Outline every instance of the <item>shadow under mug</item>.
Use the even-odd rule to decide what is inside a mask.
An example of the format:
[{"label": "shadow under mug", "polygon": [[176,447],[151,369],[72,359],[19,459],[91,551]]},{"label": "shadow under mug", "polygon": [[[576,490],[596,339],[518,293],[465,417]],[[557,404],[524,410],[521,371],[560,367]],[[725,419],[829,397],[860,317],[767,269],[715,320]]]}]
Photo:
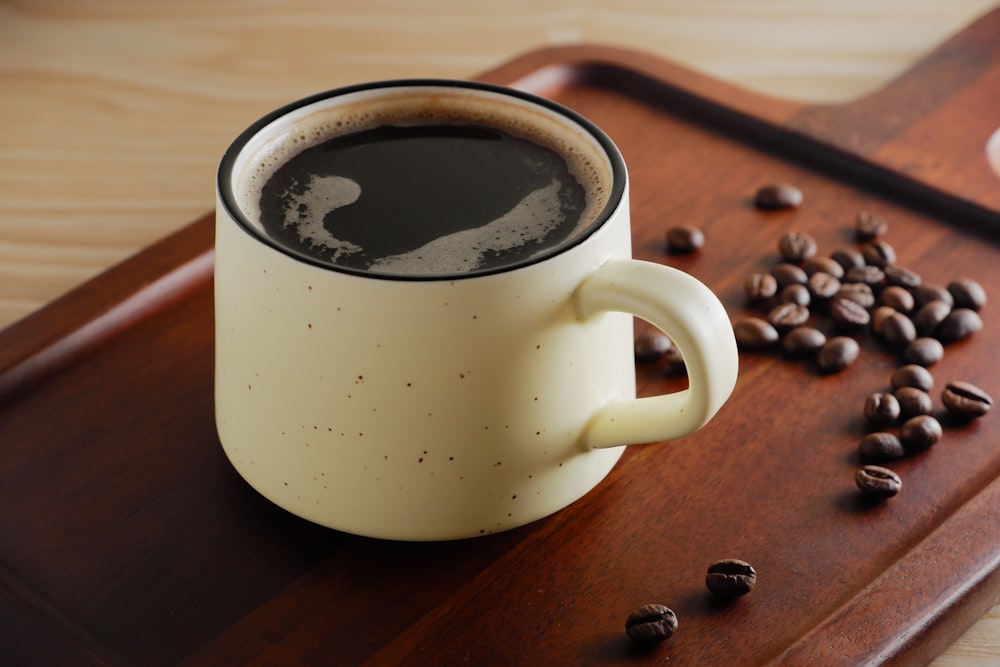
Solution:
[{"label": "shadow under mug", "polygon": [[[478,536],[516,527],[558,511],[586,494],[608,474],[628,445],[669,440],[693,432],[710,420],[729,397],[737,377],[737,348],[726,310],[708,287],[677,269],[631,258],[628,179],[622,155],[605,133],[575,112],[553,102],[515,90],[474,82],[423,80],[374,83],[326,92],[279,109],[248,128],[231,146],[219,167],[216,242],[216,422],[223,449],[238,472],[264,496],[298,516],[343,531],[386,539],[437,540]],[[343,268],[297,252],[269,238],[249,212],[246,174],[265,147],[297,135],[299,126],[321,117],[401,104],[486,110],[492,119],[512,114],[555,132],[566,145],[593,155],[611,185],[592,225],[570,242],[505,268],[457,275],[383,275]],[[690,387],[667,395],[636,398],[632,316],[642,317],[669,335],[684,356]]]}]

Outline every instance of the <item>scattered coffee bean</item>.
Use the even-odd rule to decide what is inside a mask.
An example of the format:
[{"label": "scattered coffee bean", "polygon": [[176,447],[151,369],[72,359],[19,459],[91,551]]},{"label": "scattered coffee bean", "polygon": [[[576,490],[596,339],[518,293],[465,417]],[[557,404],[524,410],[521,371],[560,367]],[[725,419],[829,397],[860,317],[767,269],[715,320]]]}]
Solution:
[{"label": "scattered coffee bean", "polygon": [[843,283],[837,292],[837,296],[852,300],[864,308],[869,308],[873,306],[875,302],[875,297],[871,287],[864,283],[853,282],[855,283]]},{"label": "scattered coffee bean", "polygon": [[754,203],[758,209],[769,210],[778,210],[798,207],[803,202],[803,194],[799,189],[789,184],[781,183],[775,183],[760,187],[755,194]]},{"label": "scattered coffee bean", "polygon": [[885,275],[883,271],[880,267],[873,265],[867,265],[862,267],[857,267],[849,269],[845,272],[844,282],[861,283],[871,286],[878,286],[884,281]]},{"label": "scattered coffee bean", "polygon": [[942,428],[937,419],[930,415],[918,415],[904,422],[900,429],[899,438],[906,452],[910,454],[924,451],[938,442],[942,436]]},{"label": "scattered coffee bean", "polygon": [[763,349],[777,342],[780,336],[777,330],[768,322],[758,317],[746,317],[735,322],[733,326],[735,338],[738,344],[742,348],[753,350]]},{"label": "scattered coffee bean", "polygon": [[844,276],[844,268],[831,257],[813,256],[804,261],[801,266],[806,272],[810,276],[820,272],[825,273],[839,280]]},{"label": "scattered coffee bean", "polygon": [[860,241],[868,241],[884,235],[888,231],[889,225],[887,221],[882,217],[867,211],[861,211],[856,216],[854,226],[856,238]]},{"label": "scattered coffee bean", "polygon": [[845,273],[853,268],[861,268],[865,266],[865,261],[861,252],[852,248],[843,248],[835,251],[831,254],[831,258],[839,264],[844,269]]},{"label": "scattered coffee bean", "polygon": [[770,274],[776,279],[779,289],[791,284],[807,284],[808,276],[802,267],[786,262],[781,262],[772,267]]},{"label": "scattered coffee bean", "polygon": [[867,496],[877,498],[888,498],[897,495],[901,489],[902,481],[898,474],[886,468],[874,465],[866,465],[856,472],[855,482],[860,491]]},{"label": "scattered coffee bean", "polygon": [[929,335],[933,333],[941,322],[950,314],[952,307],[950,303],[939,299],[926,302],[918,308],[913,317],[913,321],[919,335]]},{"label": "scattered coffee bean", "polygon": [[908,289],[913,289],[921,284],[922,280],[920,275],[910,270],[892,265],[883,268],[886,283],[891,286],[896,286]]},{"label": "scattered coffee bean", "polygon": [[894,390],[904,386],[915,387],[928,393],[933,386],[933,377],[930,371],[922,366],[914,364],[907,364],[900,367],[894,371],[890,379],[890,384]]},{"label": "scattered coffee bean", "polygon": [[894,308],[887,306],[879,306],[872,311],[871,316],[871,326],[872,330],[876,335],[881,336],[882,330],[882,326],[886,319],[898,312]]},{"label": "scattered coffee bean", "polygon": [[835,373],[843,370],[855,362],[860,352],[860,346],[854,339],[846,336],[836,336],[828,339],[818,353],[818,367],[825,373]]},{"label": "scattered coffee bean", "polygon": [[756,571],[748,562],[737,559],[723,559],[714,563],[708,568],[705,582],[707,587],[713,594],[725,598],[733,598],[745,595],[754,588],[756,581]]},{"label": "scattered coffee bean", "polygon": [[867,264],[882,269],[894,264],[896,257],[894,248],[888,243],[882,239],[875,239],[865,244],[862,248],[862,254]]},{"label": "scattered coffee bean", "polygon": [[829,311],[832,318],[839,324],[854,327],[859,327],[867,325],[870,321],[870,314],[866,307],[860,304],[856,300],[839,295],[830,300]]},{"label": "scattered coffee bean", "polygon": [[900,416],[905,420],[920,415],[926,415],[931,413],[932,409],[932,400],[929,394],[923,390],[914,387],[904,386],[895,390],[895,396],[899,404],[900,410]]},{"label": "scattered coffee bean", "polygon": [[887,432],[875,432],[865,435],[859,444],[859,452],[866,460],[882,462],[896,460],[905,456],[905,451],[901,442],[895,434]]},{"label": "scattered coffee bean", "polygon": [[912,321],[905,314],[898,312],[894,312],[886,317],[881,323],[879,328],[880,334],[884,341],[892,347],[899,349],[907,347],[916,337],[916,329]]},{"label": "scattered coffee bean", "polygon": [[778,283],[773,275],[766,273],[755,273],[748,276],[744,283],[744,292],[748,300],[752,303],[757,303],[774,297],[778,291]]},{"label": "scattered coffee bean", "polygon": [[865,400],[863,412],[866,420],[871,425],[878,428],[885,427],[896,423],[900,416],[901,411],[899,402],[894,394],[887,392],[877,392],[868,396]]},{"label": "scattered coffee bean", "polygon": [[982,320],[976,311],[968,308],[954,308],[934,330],[934,336],[943,342],[954,342],[965,339],[983,328]]},{"label": "scattered coffee bean", "polygon": [[781,255],[784,261],[796,264],[800,264],[805,260],[815,255],[817,248],[817,244],[814,238],[806,232],[791,231],[780,235],[778,247]]},{"label": "scattered coffee bean", "polygon": [[766,318],[768,322],[778,330],[787,330],[803,324],[809,319],[810,312],[807,307],[794,303],[781,303],[768,312]]},{"label": "scattered coffee bean", "polygon": [[799,326],[790,330],[783,338],[782,343],[784,349],[790,356],[801,356],[815,352],[821,348],[826,341],[826,337],[822,332],[815,328],[806,326]]},{"label": "scattered coffee bean", "polygon": [[950,414],[966,419],[970,419],[982,416],[992,408],[993,399],[990,395],[978,387],[969,383],[961,381],[948,382],[941,395],[943,405]]},{"label": "scattered coffee bean", "polygon": [[634,355],[636,363],[651,363],[657,361],[662,358],[667,351],[673,347],[671,339],[663,333],[658,331],[647,331],[637,335],[634,342]]},{"label": "scattered coffee bean", "polygon": [[953,281],[947,285],[947,289],[954,299],[954,305],[958,307],[971,309],[977,311],[986,303],[986,293],[981,284],[974,280],[966,278]]},{"label": "scattered coffee bean", "polygon": [[921,308],[924,305],[932,301],[942,301],[949,306],[954,306],[954,301],[953,297],[947,289],[939,285],[928,283],[922,283],[912,289],[917,308]]},{"label": "scattered coffee bean", "polygon": [[809,306],[811,299],[811,292],[805,285],[799,284],[791,284],[783,288],[779,296],[780,303],[791,303],[803,306]]},{"label": "scattered coffee bean", "polygon": [[668,229],[666,237],[667,241],[667,251],[680,254],[690,253],[699,249],[704,245],[705,239],[704,234],[701,229],[691,225],[677,225]]},{"label": "scattered coffee bean", "polygon": [[839,279],[828,273],[823,271],[817,271],[809,276],[807,286],[812,295],[821,300],[826,300],[831,298],[836,295],[841,287],[841,283]]},{"label": "scattered coffee bean", "polygon": [[912,293],[905,288],[897,285],[891,285],[884,288],[881,292],[878,298],[878,302],[882,305],[888,306],[901,313],[906,314],[913,310],[915,302]]},{"label": "scattered coffee bean", "polygon": [[920,337],[915,339],[907,346],[903,352],[903,359],[908,363],[916,364],[926,367],[930,366],[940,361],[944,355],[944,348],[940,341],[931,337]]},{"label": "scattered coffee bean", "polygon": [[652,643],[666,640],[676,632],[678,625],[677,617],[671,609],[661,604],[646,604],[633,611],[627,618],[625,626],[627,634],[632,640],[643,643]]}]

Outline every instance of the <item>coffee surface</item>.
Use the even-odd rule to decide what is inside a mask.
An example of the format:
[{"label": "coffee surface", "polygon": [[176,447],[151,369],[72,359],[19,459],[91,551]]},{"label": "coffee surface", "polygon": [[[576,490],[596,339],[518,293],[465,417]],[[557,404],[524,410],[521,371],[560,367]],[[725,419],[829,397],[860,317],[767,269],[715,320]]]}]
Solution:
[{"label": "coffee surface", "polygon": [[498,269],[522,262],[564,244],[586,230],[587,193],[558,151],[489,126],[466,124],[382,125],[330,139],[299,152],[274,171],[260,190],[260,222],[264,232],[281,245],[331,264],[375,273],[405,275],[448,275]]}]

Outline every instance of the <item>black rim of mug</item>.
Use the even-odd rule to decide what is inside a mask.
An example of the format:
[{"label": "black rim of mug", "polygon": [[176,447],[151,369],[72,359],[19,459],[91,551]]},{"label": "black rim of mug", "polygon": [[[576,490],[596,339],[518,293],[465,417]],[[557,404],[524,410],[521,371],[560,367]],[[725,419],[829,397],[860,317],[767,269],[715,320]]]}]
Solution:
[{"label": "black rim of mug", "polygon": [[[227,215],[253,238],[298,261],[336,272],[384,280],[423,281],[442,280],[452,281],[508,272],[536,264],[561,254],[583,243],[605,224],[620,205],[625,191],[627,176],[624,160],[618,148],[607,134],[592,122],[577,112],[557,102],[520,90],[482,82],[440,79],[400,79],[387,81],[346,86],[318,93],[283,106],[258,119],[238,136],[223,155],[217,174],[217,186],[221,203]],[[439,87],[472,89],[520,99],[544,108],[564,117],[584,130],[597,141],[610,163],[612,180],[610,194],[604,207],[589,228],[571,240],[537,256],[504,266],[458,274],[380,274],[334,264],[294,250],[276,242],[265,234],[257,232],[236,202],[232,186],[232,176],[237,159],[245,146],[266,126],[297,109],[326,100],[362,91],[404,87]]]}]

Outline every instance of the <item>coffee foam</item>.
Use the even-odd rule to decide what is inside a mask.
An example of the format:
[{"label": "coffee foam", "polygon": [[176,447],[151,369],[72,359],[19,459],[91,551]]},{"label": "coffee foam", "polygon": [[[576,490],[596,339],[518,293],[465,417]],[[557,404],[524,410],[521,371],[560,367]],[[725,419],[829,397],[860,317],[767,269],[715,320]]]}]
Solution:
[{"label": "coffee foam", "polygon": [[[260,198],[262,189],[277,169],[302,151],[337,137],[387,125],[463,124],[492,127],[551,149],[564,158],[570,171],[586,192],[586,207],[572,238],[593,224],[607,203],[612,185],[610,161],[597,141],[581,127],[555,112],[527,101],[480,89],[416,86],[377,88],[326,99],[296,110],[266,126],[242,151],[233,174],[237,204],[258,233],[266,235],[260,222]],[[534,194],[507,215],[491,224],[491,230],[506,235],[513,232],[515,219],[526,219],[524,206],[544,201],[545,194]],[[347,248],[315,224],[311,224],[299,234],[307,233],[310,242],[331,248],[335,252],[352,252],[358,248]],[[421,248],[420,252],[433,254],[443,261],[445,255],[469,240],[456,235],[438,240],[433,248]],[[388,261],[370,270],[391,273],[416,272],[416,255],[411,253],[407,259],[394,258],[396,269]],[[330,206],[345,205],[331,200]],[[516,239],[507,239],[516,245]]]}]

